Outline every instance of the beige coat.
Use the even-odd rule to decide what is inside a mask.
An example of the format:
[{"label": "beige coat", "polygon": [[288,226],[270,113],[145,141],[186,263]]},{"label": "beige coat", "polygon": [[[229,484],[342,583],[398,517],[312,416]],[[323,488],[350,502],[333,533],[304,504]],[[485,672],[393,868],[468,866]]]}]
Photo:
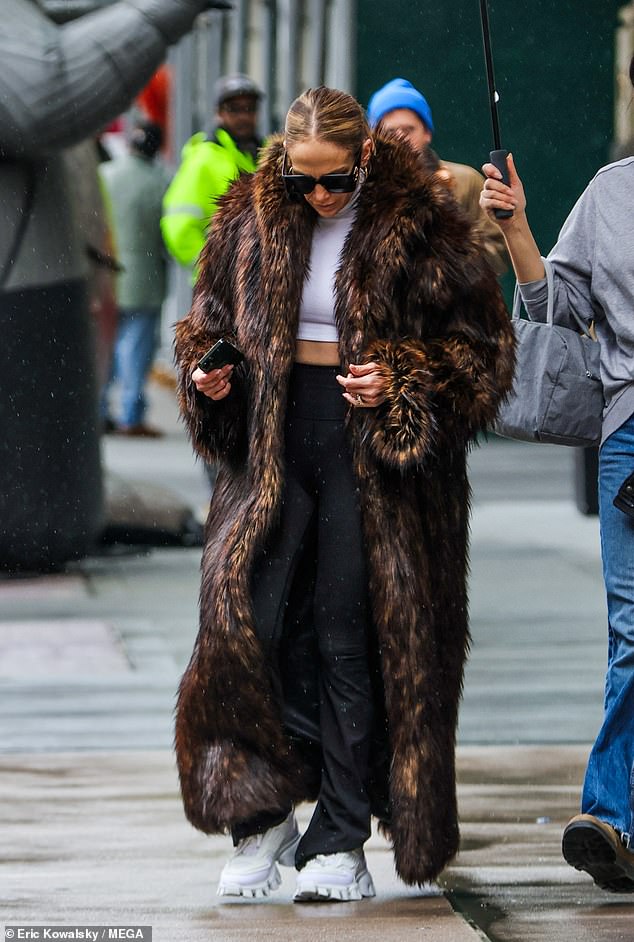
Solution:
[{"label": "beige coat", "polygon": [[470,221],[480,233],[485,249],[486,255],[496,274],[501,275],[509,268],[509,260],[501,230],[480,207],[479,200],[484,180],[481,174],[475,169],[467,165],[440,160],[441,167],[448,171],[451,177],[452,189],[454,196],[467,215]]}]

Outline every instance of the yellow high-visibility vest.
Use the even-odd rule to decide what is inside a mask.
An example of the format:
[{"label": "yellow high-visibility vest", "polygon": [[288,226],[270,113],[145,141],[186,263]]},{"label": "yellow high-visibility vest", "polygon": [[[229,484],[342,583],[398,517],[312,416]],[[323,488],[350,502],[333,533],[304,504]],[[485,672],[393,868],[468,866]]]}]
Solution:
[{"label": "yellow high-visibility vest", "polygon": [[161,220],[161,228],[165,245],[172,256],[183,266],[194,266],[204,245],[207,228],[216,208],[217,199],[226,192],[231,182],[243,172],[254,172],[257,164],[251,154],[240,151],[230,135],[222,129],[217,129],[213,140],[209,140],[203,132],[195,134],[185,145],[182,152],[182,162],[167,190],[163,202],[163,216]]}]

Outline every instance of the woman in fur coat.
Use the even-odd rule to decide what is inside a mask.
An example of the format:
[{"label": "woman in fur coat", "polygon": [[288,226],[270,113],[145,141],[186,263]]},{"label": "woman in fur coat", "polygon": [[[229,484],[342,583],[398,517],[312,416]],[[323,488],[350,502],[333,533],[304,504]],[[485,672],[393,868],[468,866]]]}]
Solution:
[{"label": "woman in fur coat", "polygon": [[[465,456],[477,433],[489,425],[511,384],[514,359],[513,334],[496,280],[466,219],[444,187],[425,172],[404,142],[372,136],[359,103],[345,93],[323,87],[305,92],[289,109],[284,136],[270,142],[257,173],[237,180],[223,200],[207,239],[191,312],[176,326],[181,408],[197,452],[220,467],[209,516],[203,557],[199,636],[178,693],[176,751],[186,815],[204,833],[231,831],[235,849],[220,878],[220,895],[262,896],[279,886],[278,863],[298,868],[296,900],[359,899],[375,894],[363,852],[373,814],[392,841],[397,871],[405,882],[416,885],[435,878],[459,848],[453,747],[468,637],[466,582],[469,493]],[[204,372],[196,364],[219,337],[231,341],[244,355],[244,362]],[[317,801],[308,829],[300,836],[293,809],[304,800]]]}]

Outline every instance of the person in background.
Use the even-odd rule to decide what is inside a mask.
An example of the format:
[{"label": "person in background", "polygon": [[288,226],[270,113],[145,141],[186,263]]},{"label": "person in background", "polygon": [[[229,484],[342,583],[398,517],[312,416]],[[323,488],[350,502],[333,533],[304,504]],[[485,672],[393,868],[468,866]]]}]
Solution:
[{"label": "person in background", "polygon": [[[468,640],[466,574],[469,507],[466,454],[476,435],[493,421],[512,380],[515,341],[499,286],[466,217],[404,142],[371,133],[361,104],[343,91],[322,87],[307,91],[290,106],[284,132],[269,143],[256,174],[241,176],[222,200],[201,256],[192,310],[175,328],[181,411],[198,454],[220,466],[206,528],[200,596],[200,631],[178,697],[175,743],[185,810],[190,821],[206,833],[231,831],[235,848],[220,877],[221,896],[264,897],[279,885],[278,863],[298,868],[295,901],[358,900],[375,895],[363,850],[374,814],[391,836],[398,875],[412,885],[434,879],[458,848],[454,753],[457,714]],[[203,371],[197,363],[218,339],[234,342],[245,356],[242,364]],[[293,806],[318,799],[305,833],[299,833]]]},{"label": "person in background", "polygon": [[104,157],[102,134],[67,149],[65,153],[67,168],[74,185],[70,192],[77,231],[84,245],[88,261],[87,292],[87,303],[95,329],[95,347],[98,387],[100,390],[108,377],[111,365],[117,322],[116,277],[121,268],[117,259],[112,224],[102,181],[99,174],[99,166]]},{"label": "person in background", "polygon": [[[570,865],[589,874],[602,889],[620,893],[634,893],[634,519],[613,503],[634,467],[634,157],[630,156],[600,169],[572,209],[549,256],[554,271],[554,320],[573,328],[579,319],[594,325],[600,345],[600,360],[605,402],[599,460],[599,508],[603,567],[608,613],[608,663],[605,686],[604,719],[588,761],[581,800],[581,813],[573,817],[563,832],[562,854]],[[499,219],[526,308],[534,320],[546,320],[548,292],[543,261],[527,221],[525,193],[512,157],[508,157],[509,186],[502,184],[501,175],[491,163],[483,167],[486,179],[481,197],[482,208],[492,215],[496,209],[512,210],[511,218]],[[629,66],[630,81],[634,87],[634,55]]]},{"label": "person in background", "polygon": [[214,91],[216,128],[209,137],[203,131],[196,134],[184,145],[181,163],[165,195],[161,225],[164,240],[169,253],[183,266],[194,266],[204,245],[207,228],[216,208],[217,199],[224,194],[232,181],[241,173],[252,173],[256,168],[258,150],[262,143],[257,133],[258,107],[263,94],[254,81],[245,75],[239,73],[221,77],[217,82]]},{"label": "person in background", "polygon": [[[406,140],[415,151],[420,154],[423,161],[433,166],[435,155],[431,148],[434,126],[431,109],[425,97],[407,79],[395,78],[387,83],[371,96],[368,106],[368,119],[371,127],[394,132]],[[438,177],[448,183],[457,201],[466,213],[469,219],[480,230],[486,256],[497,274],[502,275],[508,268],[508,259],[502,234],[498,228],[481,209],[479,201],[483,181],[480,173],[474,168],[463,164],[439,160]]]},{"label": "person in background", "polygon": [[[173,83],[172,72],[169,66],[163,64],[157,71],[135,99],[135,105],[146,119],[159,125],[163,134],[164,142],[169,142],[170,134],[170,96]],[[169,160],[169,153],[166,154],[166,148],[164,143],[163,153]]]},{"label": "person in background", "polygon": [[[129,153],[102,164],[100,169],[111,211],[117,255],[123,270],[117,277],[118,320],[111,373],[101,395],[101,416],[103,429],[129,436],[158,437],[161,433],[145,423],[146,405],[145,386],[159,341],[161,311],[166,289],[166,257],[160,230],[162,202],[167,184],[166,171],[156,159],[162,145],[163,137],[160,125],[140,119],[132,129],[129,141]],[[111,417],[109,400],[113,381],[120,386],[120,411],[116,421]]]},{"label": "person in background", "polygon": [[[0,352],[2,435],[0,442],[0,569],[36,570],[56,566],[91,550],[103,524],[102,475],[98,434],[98,386],[89,297],[94,259],[85,237],[86,207],[77,207],[76,155],[69,152],[77,146],[84,148],[81,163],[96,179],[97,161],[92,139],[109,122],[127,109],[174,44],[192,28],[198,15],[207,9],[228,7],[226,0],[123,0],[105,5],[94,0],[70,0],[50,6],[64,16],[60,24],[47,15],[48,3],[31,0],[2,0],[0,20],[0,318],[2,325]],[[103,244],[91,247],[103,254]]]}]

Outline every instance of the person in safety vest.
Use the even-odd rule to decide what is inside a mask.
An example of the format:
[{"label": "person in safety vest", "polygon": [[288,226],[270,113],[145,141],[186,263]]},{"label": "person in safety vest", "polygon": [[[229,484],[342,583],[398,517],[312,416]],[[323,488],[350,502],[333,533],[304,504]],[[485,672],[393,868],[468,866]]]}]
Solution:
[{"label": "person in safety vest", "polygon": [[262,142],[257,135],[258,107],[263,93],[252,79],[242,73],[222,76],[217,82],[214,91],[216,129],[209,138],[204,132],[196,133],[184,146],[181,163],[164,197],[161,227],[166,246],[171,255],[183,266],[194,266],[204,244],[208,225],[215,210],[218,198],[224,194],[232,181],[242,173],[255,172],[258,150]]}]

